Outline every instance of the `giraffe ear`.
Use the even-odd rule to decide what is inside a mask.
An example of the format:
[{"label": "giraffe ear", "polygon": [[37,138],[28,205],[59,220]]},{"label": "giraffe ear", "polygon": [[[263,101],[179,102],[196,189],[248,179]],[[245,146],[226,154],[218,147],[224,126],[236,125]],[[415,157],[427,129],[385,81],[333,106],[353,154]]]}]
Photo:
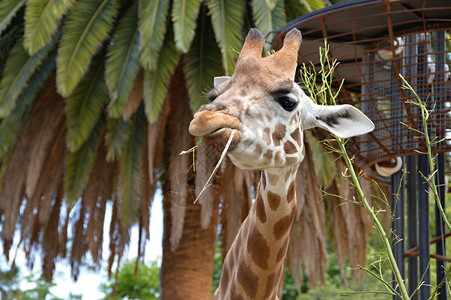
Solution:
[{"label": "giraffe ear", "polygon": [[313,104],[306,117],[307,121],[303,123],[305,129],[316,127],[322,128],[341,138],[347,138],[367,133],[373,131],[375,127],[372,121],[358,109],[350,105],[340,105],[330,106]]}]

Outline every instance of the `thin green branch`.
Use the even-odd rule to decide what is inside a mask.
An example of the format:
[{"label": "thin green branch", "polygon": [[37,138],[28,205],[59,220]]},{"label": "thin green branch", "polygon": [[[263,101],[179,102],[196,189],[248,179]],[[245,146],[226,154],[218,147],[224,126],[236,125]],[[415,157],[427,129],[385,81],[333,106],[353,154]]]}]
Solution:
[{"label": "thin green branch", "polygon": [[[422,100],[416,92],[404,77],[400,73],[399,75],[404,84],[402,88],[409,90],[415,97],[416,101],[412,100],[407,100],[406,103],[411,104],[416,106],[420,109],[422,118],[423,131],[419,133],[423,135],[427,150],[426,154],[428,158],[429,162],[430,170],[430,175],[426,176],[420,173],[421,175],[426,181],[433,194],[433,197],[439,210],[443,220],[448,230],[451,231],[451,225],[442,206],[440,199],[436,182],[436,157],[432,153],[432,145],[434,144],[435,138],[431,141],[429,135],[428,126],[427,122],[429,118],[432,111],[427,110],[427,102]],[[419,132],[416,129],[415,132]],[[413,129],[408,126],[408,128]]]},{"label": "thin green branch", "polygon": [[[358,180],[362,173],[357,174],[353,165],[353,158],[349,157],[346,150],[346,140],[336,137],[331,141],[326,141],[325,145],[327,149],[336,153],[343,159],[348,171],[344,174],[345,180],[350,180],[355,188],[363,206],[370,218],[380,237],[391,268],[398,286],[400,293],[393,289],[390,282],[386,281],[382,276],[370,271],[366,269],[367,273],[381,281],[389,292],[405,300],[410,299],[403,279],[393,254],[391,242],[388,235],[385,231],[374,209],[369,203],[364,193]],[[334,69],[338,64],[336,60],[330,61],[328,55],[328,47],[326,41],[325,48],[321,48],[319,52],[321,69],[319,73],[321,76],[321,82],[318,86],[315,80],[317,75],[316,71],[312,74],[305,64],[301,67],[301,78],[311,97],[316,103],[320,102],[323,104],[336,105],[336,101],[343,83],[341,83],[338,89],[334,92],[333,85],[333,77]]]}]

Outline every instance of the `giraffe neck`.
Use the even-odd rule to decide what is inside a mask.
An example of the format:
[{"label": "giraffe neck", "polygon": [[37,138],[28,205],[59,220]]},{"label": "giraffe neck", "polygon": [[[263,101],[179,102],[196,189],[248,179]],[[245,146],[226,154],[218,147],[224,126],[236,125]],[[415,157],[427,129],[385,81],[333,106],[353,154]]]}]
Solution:
[{"label": "giraffe neck", "polygon": [[283,267],[289,241],[289,233],[296,210],[295,187],[296,165],[287,168],[266,170],[262,172],[256,198],[248,216],[243,223],[224,261],[223,270],[219,287],[216,294],[218,299],[275,299],[281,277],[283,273]]}]

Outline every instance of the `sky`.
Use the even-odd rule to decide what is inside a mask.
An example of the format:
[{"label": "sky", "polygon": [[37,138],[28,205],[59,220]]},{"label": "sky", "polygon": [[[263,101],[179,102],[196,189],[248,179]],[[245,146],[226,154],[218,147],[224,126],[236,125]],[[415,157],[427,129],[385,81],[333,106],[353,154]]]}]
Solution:
[{"label": "sky", "polygon": [[[103,293],[99,291],[99,285],[107,281],[106,262],[109,254],[108,243],[109,222],[107,221],[104,227],[106,234],[104,235],[103,254],[104,263],[98,272],[89,271],[87,268],[81,267],[78,282],[73,282],[70,275],[70,265],[68,260],[56,262],[56,267],[54,281],[56,285],[50,290],[54,295],[63,299],[67,299],[70,293],[74,294],[83,295],[83,300],[100,299],[103,297]],[[162,229],[163,225],[162,214],[162,197],[160,192],[157,192],[154,199],[151,212],[150,231],[150,241],[147,242],[145,257],[144,261],[147,262],[154,260],[160,259],[162,254]],[[127,252],[125,253],[124,258],[129,259],[137,258],[138,227],[132,228],[130,246]],[[30,273],[25,264],[25,256],[23,252],[19,250],[16,260],[16,264],[22,270],[22,275],[26,276]],[[35,263],[34,273],[40,273],[41,263],[37,257]],[[107,205],[105,220],[111,220],[111,205]],[[26,289],[33,288],[35,285],[24,282],[20,285],[21,289]],[[7,268],[7,263],[3,255],[0,259],[0,265],[3,270]],[[12,249],[10,256],[14,255],[15,249]]]}]

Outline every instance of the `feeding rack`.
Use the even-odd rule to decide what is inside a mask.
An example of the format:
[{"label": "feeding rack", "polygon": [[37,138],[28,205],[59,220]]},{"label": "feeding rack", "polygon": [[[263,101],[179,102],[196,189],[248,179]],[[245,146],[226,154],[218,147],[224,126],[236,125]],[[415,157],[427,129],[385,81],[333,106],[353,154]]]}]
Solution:
[{"label": "feeding rack", "polygon": [[[319,70],[320,64],[319,48],[324,46],[325,39],[329,46],[329,57],[339,62],[334,74],[334,84],[337,89],[345,79],[338,101],[343,104],[348,103],[358,107],[375,123],[375,131],[361,137],[350,139],[348,149],[354,156],[359,165],[368,174],[381,182],[391,184],[392,192],[401,191],[399,199],[392,199],[392,208],[395,213],[393,228],[401,240],[394,245],[395,256],[402,273],[405,274],[405,256],[409,267],[407,276],[410,292],[414,291],[422,275],[425,283],[412,299],[427,299],[430,294],[430,271],[429,266],[430,256],[437,259],[437,282],[444,278],[443,268],[447,262],[444,238],[447,234],[440,216],[436,214],[437,251],[431,255],[429,243],[436,240],[430,237],[427,187],[419,173],[428,174],[428,161],[426,156],[421,154],[427,150],[424,138],[419,132],[424,131],[420,108],[406,102],[414,99],[414,94],[402,88],[403,84],[400,74],[406,79],[432,112],[427,123],[430,139],[442,141],[432,145],[432,150],[437,159],[439,193],[443,206],[447,190],[444,186],[446,176],[450,176],[451,132],[451,0],[418,0],[364,1],[360,0],[340,3],[295,19],[278,32],[272,42],[273,49],[279,49],[286,33],[293,28],[297,28],[302,32],[303,40],[299,55],[299,63],[312,64]],[[401,167],[408,169],[407,180],[400,187]],[[448,299],[445,284],[437,299]]]}]

